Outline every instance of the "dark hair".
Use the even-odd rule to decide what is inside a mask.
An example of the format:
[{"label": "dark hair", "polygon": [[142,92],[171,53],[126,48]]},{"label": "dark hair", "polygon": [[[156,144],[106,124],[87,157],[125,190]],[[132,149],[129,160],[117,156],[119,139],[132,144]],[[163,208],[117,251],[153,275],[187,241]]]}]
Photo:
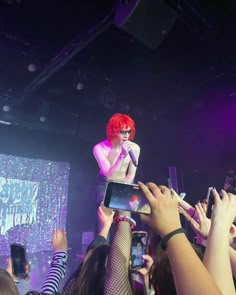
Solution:
[{"label": "dark hair", "polygon": [[[158,246],[157,251],[157,256],[151,268],[149,275],[150,279],[150,283],[151,283],[155,291],[155,294],[162,295],[177,295],[172,271],[168,256],[165,251],[162,250],[160,246]],[[195,245],[192,244],[192,246],[198,256],[202,261],[203,258],[203,254],[199,247]],[[183,255],[184,257],[184,252]]]},{"label": "dark hair", "polygon": [[13,280],[13,279],[10,274],[6,271],[2,269],[0,269],[0,294],[3,295],[19,295],[19,292]]},{"label": "dark hair", "polygon": [[92,250],[90,250],[84,260],[83,265],[78,278],[75,284],[74,292],[73,290],[72,294],[75,295],[75,294],[82,295],[104,295],[104,283],[106,267],[109,251],[109,245],[101,245],[96,248]]}]

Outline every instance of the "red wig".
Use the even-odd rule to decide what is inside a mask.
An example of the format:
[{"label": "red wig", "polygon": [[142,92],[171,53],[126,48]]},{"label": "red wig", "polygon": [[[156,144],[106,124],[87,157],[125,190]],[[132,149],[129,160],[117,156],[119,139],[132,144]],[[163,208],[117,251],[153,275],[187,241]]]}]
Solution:
[{"label": "red wig", "polygon": [[107,138],[110,142],[116,136],[119,131],[125,128],[130,128],[131,130],[130,136],[129,139],[130,140],[132,141],[134,139],[135,131],[135,123],[132,119],[132,118],[127,115],[118,113],[115,113],[110,119],[108,123],[106,128],[107,130]]},{"label": "red wig", "polygon": [[133,202],[138,201],[138,196],[137,195],[133,195],[130,201]]}]

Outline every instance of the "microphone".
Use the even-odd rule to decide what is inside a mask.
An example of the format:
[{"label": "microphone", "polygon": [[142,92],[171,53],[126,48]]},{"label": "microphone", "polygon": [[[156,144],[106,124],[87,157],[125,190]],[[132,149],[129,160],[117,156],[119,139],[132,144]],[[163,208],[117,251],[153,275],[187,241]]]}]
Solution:
[{"label": "microphone", "polygon": [[132,149],[130,150],[128,151],[130,152],[128,152],[133,164],[134,164],[135,167],[139,166],[138,165],[137,161],[136,160],[135,156]]}]

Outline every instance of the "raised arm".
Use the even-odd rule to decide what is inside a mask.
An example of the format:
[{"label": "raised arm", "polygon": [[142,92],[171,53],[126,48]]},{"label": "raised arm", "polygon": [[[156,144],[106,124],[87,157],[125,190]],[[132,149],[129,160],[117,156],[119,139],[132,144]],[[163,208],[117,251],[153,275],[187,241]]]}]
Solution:
[{"label": "raised arm", "polygon": [[[124,181],[128,183],[132,183],[134,180],[136,173],[137,167],[135,167],[135,166],[132,161],[131,161],[129,165],[128,172]],[[135,158],[137,162],[137,164],[139,159],[140,153],[140,148],[137,144],[133,143],[132,148],[133,152],[135,156]]]},{"label": "raised arm", "polygon": [[[119,155],[118,156],[115,154],[115,150],[111,150],[108,156],[106,156],[104,148],[99,144],[95,145],[93,149],[93,153],[96,160],[103,175],[107,177],[107,178],[111,177],[114,173],[119,171],[124,161],[124,159],[127,155],[131,147],[126,142],[122,144],[122,147]],[[108,160],[114,158],[117,157],[114,163],[113,164]]]},{"label": "raised arm", "polygon": [[[151,215],[141,215],[143,221],[148,224],[163,238],[172,233],[172,234],[167,244],[167,254],[169,258],[174,279],[176,291],[178,295],[187,295],[212,294],[217,295],[221,293],[211,276],[193,249],[185,234],[183,233],[173,234],[173,230],[181,229],[181,225],[178,210],[178,200],[170,191],[167,187],[155,185],[153,182],[146,185],[140,183],[140,186],[145,195],[148,200],[151,207]],[[180,248],[182,252],[180,256]]]},{"label": "raised arm", "polygon": [[[132,291],[129,279],[130,250],[131,248],[131,226],[129,222],[120,220],[120,221],[116,223],[114,237],[111,245],[106,272],[105,279],[105,295],[117,295],[118,293],[124,295],[131,295]],[[129,217],[129,213],[127,212],[123,214]]]},{"label": "raised arm", "polygon": [[61,281],[65,274],[67,263],[67,251],[68,245],[66,235],[64,231],[65,230],[58,229],[54,231],[53,236],[52,242],[54,251],[52,259],[52,261],[40,292],[43,294],[57,294],[59,285]]},{"label": "raised arm", "polygon": [[230,259],[231,267],[234,278],[236,278],[236,252],[231,246],[229,249],[230,257]]},{"label": "raised arm", "polygon": [[214,200],[215,204],[214,205],[211,218],[211,227],[209,235],[207,240],[207,244],[205,253],[204,258],[204,263],[210,273],[217,283],[222,293],[226,295],[235,295],[235,290],[233,282],[230,262],[229,247],[229,234],[231,225],[236,214],[236,196],[227,193],[222,190],[222,199],[220,199],[219,195],[215,189],[213,190]]},{"label": "raised arm", "polygon": [[176,197],[178,201],[179,206],[185,210],[189,215],[190,217],[194,218],[195,216],[195,208],[187,202],[185,200],[181,199],[179,195],[176,193],[174,189],[171,189],[172,192]]}]

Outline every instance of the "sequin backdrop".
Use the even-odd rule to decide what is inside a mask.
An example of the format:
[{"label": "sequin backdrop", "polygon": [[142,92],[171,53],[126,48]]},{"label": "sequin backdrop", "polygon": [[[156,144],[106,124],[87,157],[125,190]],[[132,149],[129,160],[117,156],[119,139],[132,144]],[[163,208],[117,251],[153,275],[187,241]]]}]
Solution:
[{"label": "sequin backdrop", "polygon": [[68,185],[70,166],[68,162],[58,162],[36,159],[32,159],[0,154],[0,234],[0,255],[8,256],[10,253],[10,243],[19,243],[25,245],[27,252],[32,253],[40,251],[51,250],[51,242],[53,229],[58,228],[65,228],[66,224]]}]

